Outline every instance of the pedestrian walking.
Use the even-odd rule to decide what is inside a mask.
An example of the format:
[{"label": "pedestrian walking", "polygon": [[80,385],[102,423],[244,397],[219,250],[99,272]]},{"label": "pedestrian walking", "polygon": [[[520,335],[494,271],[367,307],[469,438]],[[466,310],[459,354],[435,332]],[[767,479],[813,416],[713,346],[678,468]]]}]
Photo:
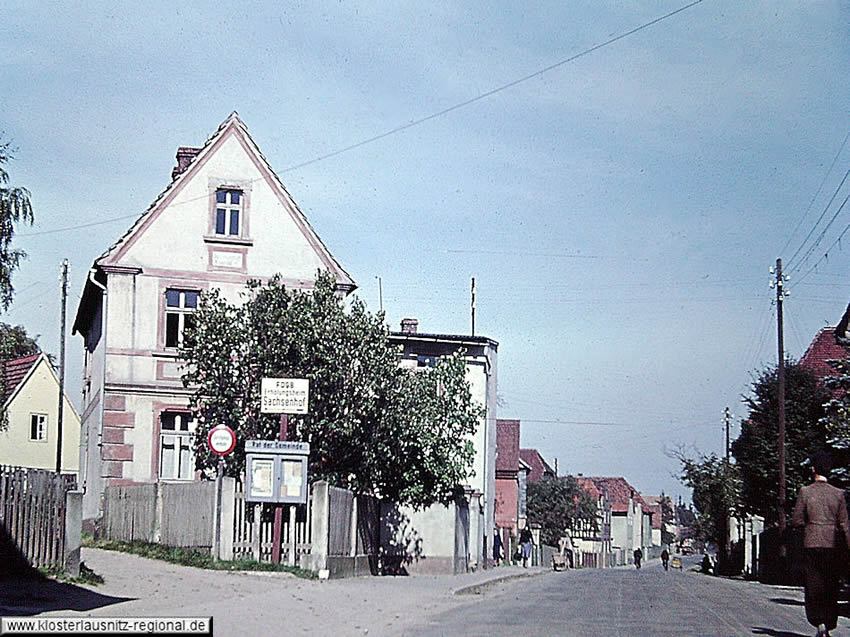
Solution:
[{"label": "pedestrian walking", "polygon": [[636,548],[633,553],[634,561],[636,568],[639,569],[641,568],[641,563],[643,555],[641,548]]},{"label": "pedestrian walking", "polygon": [[668,570],[669,560],[669,553],[667,549],[666,548],[662,550],[661,557],[663,567],[666,572]]},{"label": "pedestrian walking", "polygon": [[807,621],[817,628],[816,637],[829,637],[829,631],[836,628],[838,614],[837,603],[839,588],[838,578],[840,570],[837,563],[838,552],[842,545],[850,548],[850,528],[844,491],[827,483],[832,461],[828,452],[821,451],[812,455],[810,460],[814,483],[800,488],[792,518],[792,525],[804,528],[803,544],[805,567],[805,606]]},{"label": "pedestrian walking", "polygon": [[501,536],[497,527],[494,527],[493,536],[493,559],[494,565],[498,566],[501,562],[503,555],[503,544]]},{"label": "pedestrian walking", "polygon": [[533,542],[533,537],[530,530],[527,526],[521,530],[519,538],[522,562],[524,568],[528,567],[528,561],[531,557]]}]

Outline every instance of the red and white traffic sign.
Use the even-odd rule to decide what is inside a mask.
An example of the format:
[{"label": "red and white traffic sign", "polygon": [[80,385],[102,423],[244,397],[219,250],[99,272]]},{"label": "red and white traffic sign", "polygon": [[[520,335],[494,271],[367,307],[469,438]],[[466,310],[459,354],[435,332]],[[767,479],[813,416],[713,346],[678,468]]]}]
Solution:
[{"label": "red and white traffic sign", "polygon": [[233,430],[225,425],[218,425],[210,430],[207,437],[207,443],[210,449],[214,454],[222,456],[226,455],[232,452],[236,445],[236,436]]}]

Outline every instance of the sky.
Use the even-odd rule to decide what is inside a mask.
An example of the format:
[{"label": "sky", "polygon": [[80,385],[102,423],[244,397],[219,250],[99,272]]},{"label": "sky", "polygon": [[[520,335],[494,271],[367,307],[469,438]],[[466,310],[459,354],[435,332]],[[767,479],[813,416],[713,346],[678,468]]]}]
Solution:
[{"label": "sky", "polygon": [[[820,328],[837,323],[850,299],[846,275],[850,254],[849,184],[842,181],[850,167],[850,6],[838,1],[487,2],[400,3],[343,1],[190,3],[42,2],[10,0],[0,10],[0,131],[18,150],[8,170],[12,183],[31,190],[36,224],[19,228],[14,244],[29,254],[14,278],[16,301],[0,320],[25,326],[47,352],[59,353],[61,310],[59,276],[62,259],[71,261],[67,324],[72,324],[87,270],[168,185],[177,146],[200,146],[235,110],[325,244],[359,285],[357,294],[395,330],[403,317],[418,317],[421,332],[465,335],[471,331],[470,286],[475,278],[475,333],[499,341],[497,417],[521,419],[521,445],[538,449],[562,474],[621,475],[642,492],[690,496],[676,478],[678,464],[669,451],[681,447],[691,454],[724,453],[724,409],[731,409],[733,439],[746,412],[741,400],[760,370],[777,363],[776,309],[769,268],[781,257],[790,276],[784,308],[786,354],[799,358]],[[67,336],[67,392],[79,406],[82,375],[82,338]]]}]

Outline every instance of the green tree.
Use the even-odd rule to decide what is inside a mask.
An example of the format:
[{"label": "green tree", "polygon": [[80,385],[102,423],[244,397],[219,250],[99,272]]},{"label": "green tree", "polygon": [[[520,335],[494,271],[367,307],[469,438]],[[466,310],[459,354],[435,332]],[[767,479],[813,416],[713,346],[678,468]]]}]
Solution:
[{"label": "green tree", "polygon": [[697,513],[696,530],[699,539],[712,541],[718,548],[721,568],[728,564],[728,520],[740,512],[742,484],[738,466],[725,459],[718,458],[715,454],[701,455],[696,458],[687,457],[681,450],[673,454],[681,463],[680,481],[686,486],[692,489],[692,501]]},{"label": "green tree", "polygon": [[11,245],[17,224],[21,222],[32,223],[34,219],[30,199],[30,193],[26,188],[11,186],[9,176],[4,167],[13,157],[13,151],[9,141],[0,143],[0,309],[7,310],[13,300],[14,288],[12,282],[12,275],[26,255],[24,251],[19,249],[13,249]]},{"label": "green tree", "polygon": [[[763,516],[768,523],[776,523],[778,519],[777,503],[778,495],[778,370],[774,367],[763,371],[753,383],[751,394],[743,398],[750,412],[742,423],[740,436],[731,443],[731,451],[737,462],[742,480],[742,511]],[[785,507],[787,516],[792,512],[797,490],[809,481],[809,473],[804,463],[811,453],[827,444],[828,435],[823,404],[829,400],[828,392],[811,372],[797,363],[787,362],[786,367],[786,500]]]},{"label": "green tree", "polygon": [[595,526],[597,519],[597,504],[588,492],[580,486],[574,476],[546,477],[538,481],[529,483],[527,489],[527,518],[530,523],[541,528],[541,542],[556,547],[565,531],[575,529],[583,522]]},{"label": "green tree", "polygon": [[662,544],[668,545],[672,545],[676,540],[675,534],[667,530],[667,524],[675,524],[675,514],[672,500],[667,496],[662,493],[659,502],[661,513],[661,537]]},{"label": "green tree", "polygon": [[[259,412],[260,380],[264,377],[296,377],[310,380],[310,414],[289,417],[289,438],[310,442],[310,477],[327,479],[332,484],[418,506],[451,501],[470,472],[474,453],[471,440],[483,412],[473,403],[461,354],[438,360],[437,365],[413,373],[399,368],[398,352],[389,343],[383,316],[369,313],[361,300],[355,298],[347,310],[330,273],[320,272],[313,291],[287,290],[276,277],[266,284],[250,282],[241,304],[228,303],[216,289],[203,295],[179,355],[185,361],[183,383],[193,389],[190,404],[198,420],[196,463],[200,469],[210,470],[215,462],[202,443],[210,427],[225,423],[236,431],[239,439],[277,439],[280,418]],[[228,474],[237,475],[244,470],[245,450],[241,444],[226,459]]]},{"label": "green tree", "polygon": [[[827,361],[834,370],[834,374],[823,379],[824,388],[829,392],[830,398],[824,405],[825,414],[821,422],[826,431],[826,443],[834,453],[834,468],[830,475],[830,482],[846,490],[850,488],[850,440],[850,392],[850,358]],[[846,345],[850,345],[850,341],[846,339],[840,339]]]}]

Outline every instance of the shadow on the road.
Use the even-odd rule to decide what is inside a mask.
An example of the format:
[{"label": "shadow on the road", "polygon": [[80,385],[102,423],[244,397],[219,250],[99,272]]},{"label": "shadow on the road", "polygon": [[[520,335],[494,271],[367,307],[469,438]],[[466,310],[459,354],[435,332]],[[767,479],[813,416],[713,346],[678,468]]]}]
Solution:
[{"label": "shadow on the road", "polygon": [[800,606],[804,606],[804,602],[802,600],[798,600],[787,598],[771,598],[770,601],[774,603],[785,605]]},{"label": "shadow on the road", "polygon": [[0,616],[30,616],[45,612],[59,610],[86,611],[134,599],[103,595],[76,585],[58,582],[44,577],[27,577],[25,578],[5,578],[0,581]]},{"label": "shadow on the road", "polygon": [[810,637],[810,635],[793,632],[762,627],[753,627],[752,633],[756,635],[768,635],[772,637]]}]

